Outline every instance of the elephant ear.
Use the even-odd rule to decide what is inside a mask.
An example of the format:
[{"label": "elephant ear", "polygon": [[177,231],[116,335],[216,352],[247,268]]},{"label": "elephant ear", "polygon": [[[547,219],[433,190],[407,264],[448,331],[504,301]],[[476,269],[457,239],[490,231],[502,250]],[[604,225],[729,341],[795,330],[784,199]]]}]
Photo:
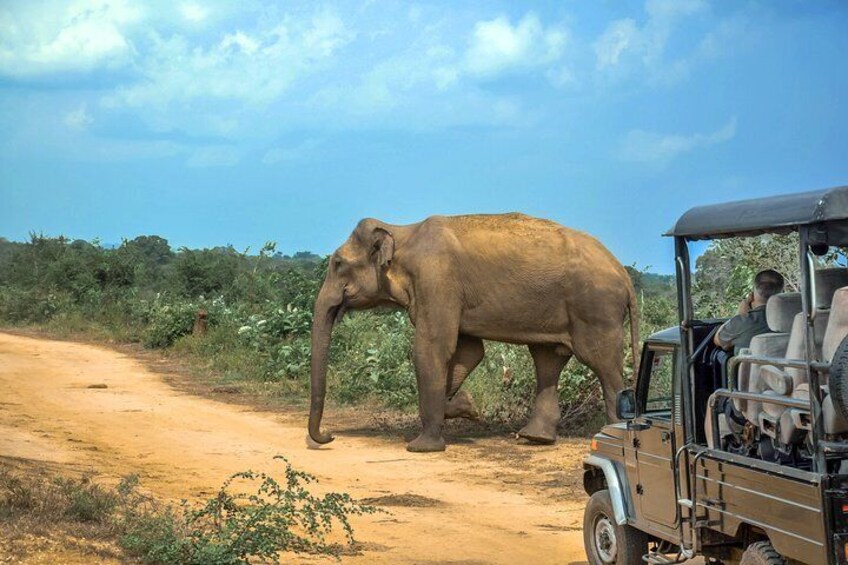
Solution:
[{"label": "elephant ear", "polygon": [[394,239],[391,233],[383,228],[378,227],[374,229],[374,234],[372,252],[378,266],[382,268],[388,266],[393,258],[394,250]]}]

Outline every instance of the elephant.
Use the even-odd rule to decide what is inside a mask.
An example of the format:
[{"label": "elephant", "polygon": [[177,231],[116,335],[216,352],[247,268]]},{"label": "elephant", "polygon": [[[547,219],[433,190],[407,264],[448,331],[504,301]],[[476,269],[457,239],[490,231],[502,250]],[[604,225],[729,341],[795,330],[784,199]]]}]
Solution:
[{"label": "elephant", "polygon": [[474,416],[476,412],[469,394],[459,388],[484,357],[483,339],[527,345],[535,365],[537,388],[529,422],[517,434],[533,443],[555,443],[560,414],[557,389],[560,373],[573,355],[600,379],[608,418],[614,421],[616,393],[623,388],[625,321],[629,314],[630,345],[637,360],[638,320],[636,297],[630,277],[619,261],[595,237],[550,221],[518,213],[429,217],[416,224],[392,225],[369,217],[360,221],[346,242],[330,256],[326,277],[316,297],[311,338],[311,392],[307,439],[321,445],[332,441],[334,436],[320,431],[325,399],[329,349],[333,327],[347,310],[387,306],[405,309],[414,328],[413,356],[419,396],[420,435],[406,446],[410,452],[444,451],[442,429],[445,418]]}]

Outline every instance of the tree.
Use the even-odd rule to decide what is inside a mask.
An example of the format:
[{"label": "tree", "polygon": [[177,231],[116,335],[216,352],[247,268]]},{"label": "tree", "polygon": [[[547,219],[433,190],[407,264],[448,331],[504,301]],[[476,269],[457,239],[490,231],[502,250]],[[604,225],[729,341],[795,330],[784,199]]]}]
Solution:
[{"label": "tree", "polygon": [[714,240],[703,254],[697,258],[693,284],[693,300],[697,316],[705,318],[730,316],[734,313],[738,304],[751,289],[754,276],[763,269],[774,269],[784,276],[787,291],[796,291],[800,289],[799,238],[797,232],[786,235],[767,234],[755,237]]}]

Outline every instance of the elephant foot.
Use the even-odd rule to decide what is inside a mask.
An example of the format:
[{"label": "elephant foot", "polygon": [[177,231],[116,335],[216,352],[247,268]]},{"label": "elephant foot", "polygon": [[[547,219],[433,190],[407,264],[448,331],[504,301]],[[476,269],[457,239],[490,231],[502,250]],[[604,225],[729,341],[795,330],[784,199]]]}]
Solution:
[{"label": "elephant foot", "polygon": [[466,391],[458,391],[447,403],[445,409],[445,418],[465,418],[471,420],[479,420],[479,413],[474,404],[472,396]]},{"label": "elephant foot", "polygon": [[544,427],[534,422],[530,422],[519,431],[517,435],[521,438],[525,439],[533,443],[547,445],[555,444],[557,438],[555,426],[551,427]]},{"label": "elephant foot", "polygon": [[407,444],[407,451],[412,452],[417,452],[421,453],[426,452],[440,452],[445,450],[445,442],[442,436],[434,437],[422,434]]}]

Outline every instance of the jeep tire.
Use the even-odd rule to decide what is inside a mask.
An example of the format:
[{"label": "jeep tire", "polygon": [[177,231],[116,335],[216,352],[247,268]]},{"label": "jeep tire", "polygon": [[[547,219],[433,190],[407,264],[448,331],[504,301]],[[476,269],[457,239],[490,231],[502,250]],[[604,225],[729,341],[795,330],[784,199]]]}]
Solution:
[{"label": "jeep tire", "polygon": [[741,560],[740,565],[786,565],[786,560],[780,554],[776,552],[770,542],[766,541],[761,541],[750,544],[744,553]]},{"label": "jeep tire", "polygon": [[586,554],[590,565],[639,565],[643,563],[642,558],[647,552],[647,534],[628,525],[618,525],[615,520],[613,508],[608,490],[604,489],[596,492],[591,496],[584,512],[583,537]]}]

